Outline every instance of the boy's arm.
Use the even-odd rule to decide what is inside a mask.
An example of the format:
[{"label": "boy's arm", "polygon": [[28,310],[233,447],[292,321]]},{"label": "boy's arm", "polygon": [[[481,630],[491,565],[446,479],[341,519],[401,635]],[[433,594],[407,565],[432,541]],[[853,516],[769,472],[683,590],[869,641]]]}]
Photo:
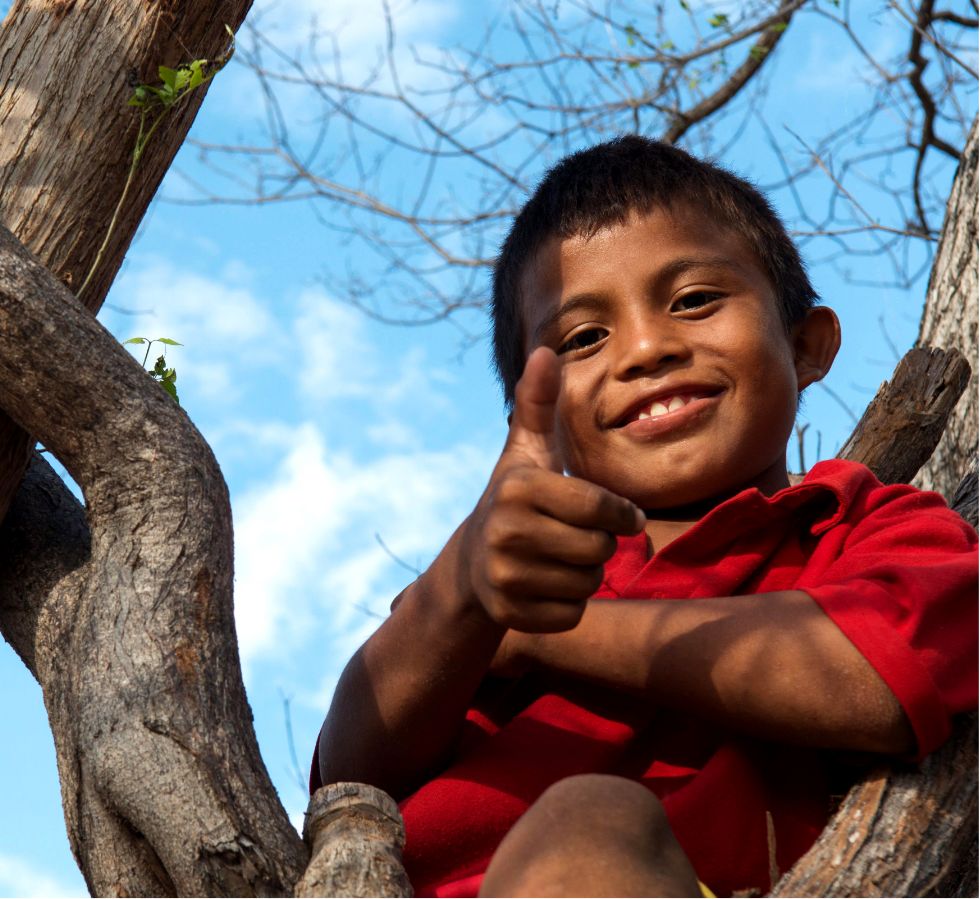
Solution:
[{"label": "boy's arm", "polygon": [[319,738],[320,782],[354,781],[374,784],[398,798],[410,792],[427,773],[440,764],[453,743],[471,700],[506,630],[489,619],[480,606],[458,601],[446,574],[458,558],[459,531],[450,540],[440,557],[443,565],[435,564],[400,595],[390,616],[352,658],[342,673]]},{"label": "boy's arm", "polygon": [[447,761],[470,703],[508,626],[528,631],[557,631],[574,627],[602,579],[603,565],[615,552],[615,535],[636,534],[646,521],[636,505],[586,481],[563,476],[554,443],[553,416],[560,375],[555,354],[539,350],[529,358],[518,389],[508,440],[482,498],[431,566],[401,597],[389,618],[355,655],[343,672],[319,739],[319,766],[322,783],[350,780],[371,783],[400,798]]},{"label": "boy's arm", "polygon": [[689,711],[756,736],[808,745],[903,754],[915,749],[913,732],[898,700],[866,659],[806,592],[796,590],[748,596],[677,601],[590,600],[577,628],[560,634],[508,633],[495,664],[504,668],[529,664],[649,698],[658,705]]}]

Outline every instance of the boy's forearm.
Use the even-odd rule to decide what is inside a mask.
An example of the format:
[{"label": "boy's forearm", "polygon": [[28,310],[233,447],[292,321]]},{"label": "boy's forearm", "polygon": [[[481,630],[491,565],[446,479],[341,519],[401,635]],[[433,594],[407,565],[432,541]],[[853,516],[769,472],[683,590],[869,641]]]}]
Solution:
[{"label": "boy's forearm", "polygon": [[[348,780],[371,783],[400,798],[408,793],[444,761],[456,738],[470,703],[506,630],[488,619],[482,610],[459,600],[445,576],[446,566],[436,565],[406,590],[391,615],[353,657],[342,674],[320,736],[320,772],[323,783]],[[455,551],[451,541],[444,553]]]},{"label": "boy's forearm", "polygon": [[590,600],[580,624],[572,631],[548,635],[509,634],[507,650],[524,656],[528,663],[646,697],[658,705],[695,712],[720,723],[765,738],[823,747],[899,753],[914,750],[914,736],[899,703],[871,666],[817,604],[801,590],[751,596],[675,601]]}]

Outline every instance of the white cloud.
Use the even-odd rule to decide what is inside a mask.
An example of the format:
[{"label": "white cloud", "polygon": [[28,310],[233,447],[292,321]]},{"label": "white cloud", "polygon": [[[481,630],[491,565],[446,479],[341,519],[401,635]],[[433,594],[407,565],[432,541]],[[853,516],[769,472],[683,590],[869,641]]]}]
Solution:
[{"label": "white cloud", "polygon": [[211,343],[252,342],[267,342],[270,334],[276,331],[274,320],[249,289],[245,270],[240,262],[232,262],[216,276],[204,276],[188,270],[180,270],[167,260],[151,258],[127,269],[120,277],[113,291],[113,303],[138,313],[130,319],[130,330],[152,337],[185,335],[192,331]]},{"label": "white cloud", "polygon": [[411,579],[374,539],[378,533],[392,552],[410,565],[426,565],[465,514],[485,480],[493,460],[484,450],[462,444],[445,451],[395,452],[365,462],[330,450],[324,436],[310,422],[297,429],[290,451],[266,486],[254,489],[234,502],[236,521],[236,621],[244,665],[264,655],[287,657],[305,644],[319,644],[330,657],[345,659],[378,623],[364,609],[383,612],[399,586]]},{"label": "white cloud", "polygon": [[0,895],[24,897],[78,897],[87,895],[84,890],[70,887],[60,882],[49,874],[25,859],[4,853],[0,853]]},{"label": "white cloud", "polygon": [[[181,268],[164,259],[149,257],[127,268],[114,286],[103,320],[121,341],[137,336],[153,339],[165,337],[181,342],[182,347],[151,346],[148,366],[162,352],[178,372],[177,387],[183,399],[188,387],[196,397],[226,406],[240,398],[243,378],[240,369],[245,361],[250,369],[277,364],[289,356],[286,332],[251,288],[247,269],[240,262],[231,262],[212,276]],[[142,363],[147,348],[144,344],[127,347],[135,358]]]},{"label": "white cloud", "polygon": [[300,385],[309,400],[316,402],[348,395],[364,395],[367,383],[376,380],[375,352],[364,336],[364,315],[354,308],[327,297],[322,291],[306,290],[299,298],[300,313],[293,323],[294,341],[299,351]]}]

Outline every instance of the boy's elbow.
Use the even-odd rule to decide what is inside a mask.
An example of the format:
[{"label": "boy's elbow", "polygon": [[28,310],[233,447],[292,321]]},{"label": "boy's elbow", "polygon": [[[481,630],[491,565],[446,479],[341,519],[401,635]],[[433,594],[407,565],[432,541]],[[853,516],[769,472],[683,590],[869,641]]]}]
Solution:
[{"label": "boy's elbow", "polygon": [[884,684],[880,682],[877,701],[873,703],[868,716],[871,727],[863,728],[868,745],[854,747],[863,750],[887,755],[911,757],[917,753],[917,738],[907,715],[896,697]]}]

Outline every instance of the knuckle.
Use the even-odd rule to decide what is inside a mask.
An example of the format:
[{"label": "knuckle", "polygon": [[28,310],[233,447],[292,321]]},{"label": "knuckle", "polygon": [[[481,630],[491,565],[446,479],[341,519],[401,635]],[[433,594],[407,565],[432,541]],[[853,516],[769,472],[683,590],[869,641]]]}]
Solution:
[{"label": "knuckle", "polygon": [[484,576],[487,583],[493,590],[505,590],[508,586],[512,577],[512,572],[510,564],[506,560],[498,555],[495,555],[486,561]]},{"label": "knuckle", "polygon": [[495,492],[495,497],[498,502],[506,504],[520,502],[527,496],[530,477],[527,469],[523,467],[518,467],[509,470],[501,479]]},{"label": "knuckle", "polygon": [[595,555],[604,562],[608,561],[615,553],[618,546],[616,538],[607,531],[601,530],[594,532],[594,543]]},{"label": "knuckle", "polygon": [[488,547],[497,548],[506,545],[511,530],[500,515],[489,515],[484,526],[484,540]]}]

